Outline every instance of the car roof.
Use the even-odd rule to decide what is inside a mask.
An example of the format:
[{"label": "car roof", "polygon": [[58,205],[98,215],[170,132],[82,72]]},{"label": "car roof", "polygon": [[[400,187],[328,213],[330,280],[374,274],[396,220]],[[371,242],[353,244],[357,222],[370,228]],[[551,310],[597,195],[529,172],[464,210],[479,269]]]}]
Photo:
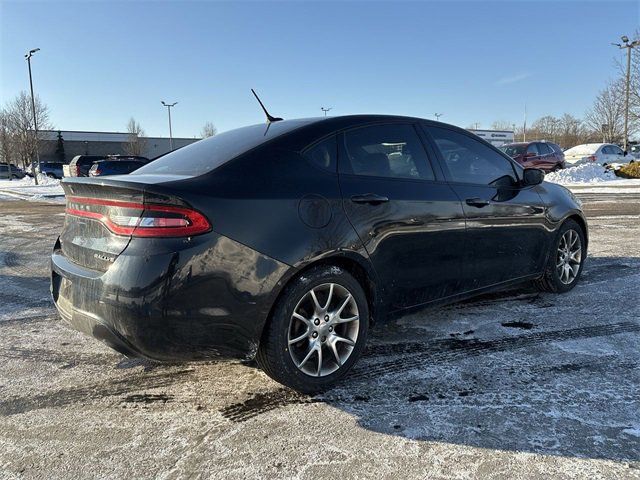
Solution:
[{"label": "car roof", "polygon": [[423,123],[430,126],[447,128],[463,132],[471,135],[472,133],[459,127],[445,123],[417,117],[377,114],[356,114],[340,116],[304,118],[278,121],[277,123],[285,127],[286,132],[272,140],[285,142],[290,148],[302,147],[315,139],[346,129],[359,127],[371,124],[404,122],[411,123]]}]

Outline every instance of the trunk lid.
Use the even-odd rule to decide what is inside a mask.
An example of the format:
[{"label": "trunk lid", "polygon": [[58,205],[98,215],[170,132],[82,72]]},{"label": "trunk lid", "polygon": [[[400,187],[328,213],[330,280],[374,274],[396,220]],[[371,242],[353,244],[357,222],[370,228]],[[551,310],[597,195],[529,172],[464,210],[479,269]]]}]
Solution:
[{"label": "trunk lid", "polygon": [[[85,206],[75,200],[81,198],[88,198],[104,200],[111,200],[142,204],[144,200],[144,189],[140,187],[134,188],[121,185],[89,184],[79,181],[80,177],[76,177],[72,180],[61,182],[66,196],[67,212],[60,240],[61,250],[65,257],[77,264],[90,269],[101,271],[106,271],[116,258],[126,247],[131,239],[130,235],[117,235],[109,230],[106,225],[97,219],[76,216],[68,214],[70,210],[87,210]],[[105,213],[106,207],[98,207],[91,209],[96,213]],[[136,214],[136,210],[129,209],[126,213]],[[137,209],[138,216],[142,215],[142,209]]]},{"label": "trunk lid", "polygon": [[[97,181],[84,177],[74,177],[66,178],[61,182],[66,198],[66,212],[64,225],[60,238],[60,244],[63,255],[78,265],[94,270],[105,272],[128,245],[132,237],[130,230],[120,225],[133,225],[145,212],[144,204],[150,200],[155,204],[180,205],[185,203],[170,195],[159,193],[156,183],[182,179],[185,177],[168,176],[141,176],[134,181],[130,176]],[[121,223],[108,228],[110,219],[123,219]]]}]

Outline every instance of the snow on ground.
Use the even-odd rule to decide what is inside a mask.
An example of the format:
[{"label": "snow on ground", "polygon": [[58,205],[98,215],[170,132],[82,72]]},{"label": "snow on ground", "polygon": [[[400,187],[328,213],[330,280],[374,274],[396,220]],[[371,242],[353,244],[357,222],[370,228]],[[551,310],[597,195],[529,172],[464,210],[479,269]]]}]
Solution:
[{"label": "snow on ground", "polygon": [[35,185],[35,181],[32,177],[26,176],[22,179],[18,180],[0,180],[0,197],[10,197],[26,199],[32,201],[42,201],[44,200],[56,202],[64,202],[64,193],[59,180],[55,179],[39,174],[38,179],[38,185]]},{"label": "snow on ground", "polygon": [[0,201],[0,461],[0,478],[193,478],[397,478],[508,479],[551,478],[640,478],[640,367],[640,297],[636,294],[640,276],[640,251],[638,247],[640,204],[621,196],[609,202],[585,202],[591,237],[583,277],[574,290],[566,294],[539,293],[526,286],[420,312],[373,326],[366,353],[338,388],[314,397],[298,394],[276,384],[251,365],[217,362],[161,364],[123,357],[96,341],[66,327],[52,308],[49,290],[49,257],[64,218],[62,206]]}]

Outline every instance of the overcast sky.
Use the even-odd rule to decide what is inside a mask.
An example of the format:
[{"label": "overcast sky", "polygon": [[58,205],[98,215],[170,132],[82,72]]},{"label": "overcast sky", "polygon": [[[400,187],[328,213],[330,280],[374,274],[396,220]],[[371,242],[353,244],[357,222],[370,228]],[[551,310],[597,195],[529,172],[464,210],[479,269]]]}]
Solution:
[{"label": "overcast sky", "polygon": [[32,59],[35,91],[49,107],[55,128],[67,130],[123,131],[130,116],[137,118],[149,135],[168,135],[166,111],[159,101],[179,102],[172,112],[174,136],[194,137],[206,121],[212,121],[220,131],[263,121],[263,116],[249,90],[255,88],[274,115],[290,118],[322,115],[321,107],[332,107],[330,114],[389,113],[433,118],[435,112],[444,114],[441,120],[465,127],[476,122],[487,128],[496,119],[522,124],[525,101],[530,121],[544,114],[570,113],[581,116],[608,79],[615,75],[614,58],[623,54],[610,43],[619,41],[620,34],[631,35],[640,26],[640,1],[498,2],[260,2],[10,2],[0,0],[1,103],[28,88],[28,73],[24,55],[30,48],[42,48]]}]

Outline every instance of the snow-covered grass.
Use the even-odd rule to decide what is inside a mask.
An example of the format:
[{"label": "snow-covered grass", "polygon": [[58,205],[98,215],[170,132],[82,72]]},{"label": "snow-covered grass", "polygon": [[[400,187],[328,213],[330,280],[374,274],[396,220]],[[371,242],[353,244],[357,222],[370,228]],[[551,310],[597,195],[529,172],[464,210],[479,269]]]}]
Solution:
[{"label": "snow-covered grass", "polygon": [[19,180],[0,180],[0,196],[5,196],[21,198],[38,201],[46,199],[58,202],[64,201],[64,193],[59,180],[40,174],[38,176],[38,185],[35,185],[35,180],[31,177],[27,176]]}]

